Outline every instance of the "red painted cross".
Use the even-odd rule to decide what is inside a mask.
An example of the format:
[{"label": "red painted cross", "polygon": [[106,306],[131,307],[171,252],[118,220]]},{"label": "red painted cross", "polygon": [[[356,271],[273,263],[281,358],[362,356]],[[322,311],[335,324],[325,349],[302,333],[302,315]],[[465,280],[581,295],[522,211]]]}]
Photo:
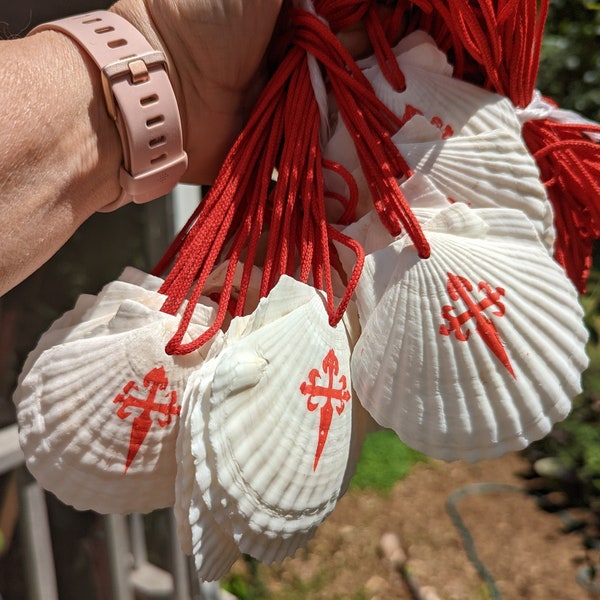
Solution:
[{"label": "red painted cross", "polygon": [[[147,373],[143,381],[143,386],[148,389],[147,397],[142,399],[135,397],[129,393],[133,391],[138,392],[139,388],[134,381],[130,381],[123,387],[123,392],[116,396],[112,403],[121,404],[117,412],[117,416],[122,419],[126,419],[136,412],[138,413],[133,420],[129,446],[125,469],[126,473],[148,433],[153,423],[152,413],[158,413],[167,417],[164,419],[158,418],[156,422],[162,428],[171,423],[172,417],[180,414],[181,407],[177,405],[177,392],[173,390],[164,395],[169,403],[160,403],[156,401],[157,392],[166,390],[169,383],[164,368],[160,366],[154,368]],[[136,409],[132,413],[131,408]]]},{"label": "red painted cross", "polygon": [[467,309],[459,314],[452,314],[456,307],[450,305],[442,306],[442,317],[449,323],[440,325],[439,334],[450,336],[452,332],[458,340],[465,341],[469,339],[471,331],[468,327],[463,331],[462,326],[470,320],[474,318],[476,323],[475,330],[494,354],[501,362],[511,375],[515,377],[514,371],[494,323],[483,314],[484,310],[492,306],[498,308],[491,313],[499,318],[505,315],[505,305],[499,301],[505,293],[504,289],[500,287],[493,289],[489,284],[482,281],[478,285],[478,292],[484,292],[484,296],[477,303],[472,296],[473,284],[465,278],[448,272],[447,290],[450,298],[455,301],[462,300]]},{"label": "red painted cross", "polygon": [[[312,471],[316,470],[327,439],[333,416],[334,407],[338,415],[342,414],[346,403],[350,401],[351,395],[347,388],[346,376],[340,376],[338,381],[340,388],[334,387],[336,378],[339,373],[339,361],[332,348],[323,360],[322,368],[327,378],[327,385],[318,385],[316,380],[321,379],[321,372],[317,369],[312,369],[308,376],[308,382],[303,382],[300,387],[301,394],[309,396],[307,400],[307,409],[312,412],[320,407],[320,413],[319,436]],[[321,399],[315,402],[315,398]]]}]

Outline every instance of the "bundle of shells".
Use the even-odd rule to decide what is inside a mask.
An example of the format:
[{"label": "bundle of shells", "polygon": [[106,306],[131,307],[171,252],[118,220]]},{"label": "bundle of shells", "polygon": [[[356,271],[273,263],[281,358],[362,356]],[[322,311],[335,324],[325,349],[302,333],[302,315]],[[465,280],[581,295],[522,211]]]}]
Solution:
[{"label": "bundle of shells", "polygon": [[[546,3],[449,0],[400,1],[385,9],[371,1],[309,0],[284,9],[272,49],[273,75],[212,188],[151,275],[128,268],[96,296],[85,295],[45,333],[25,364],[14,399],[27,466],[40,484],[74,507],[106,513],[145,512],[174,505],[182,549],[194,555],[199,577],[210,581],[224,575],[242,551],[268,563],[290,556],[307,542],[347,488],[366,432],[376,427],[392,428],[409,446],[443,460],[494,458],[540,438],[567,415],[587,361],[579,295],[589,264],[589,240],[600,232],[596,215],[600,194],[594,175],[600,168],[599,127],[553,105],[533,90]],[[371,40],[375,55],[355,63],[335,34],[361,20]]]}]

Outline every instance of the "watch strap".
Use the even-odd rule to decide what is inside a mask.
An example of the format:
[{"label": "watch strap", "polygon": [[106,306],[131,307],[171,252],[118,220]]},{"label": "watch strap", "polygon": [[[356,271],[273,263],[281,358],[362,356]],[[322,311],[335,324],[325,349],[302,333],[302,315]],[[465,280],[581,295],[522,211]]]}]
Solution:
[{"label": "watch strap", "polygon": [[132,200],[137,203],[147,202],[166,194],[175,186],[187,168],[187,156],[183,149],[182,127],[175,95],[168,76],[166,60],[162,52],[156,51],[135,27],[117,14],[106,11],[95,11],[42,24],[29,33],[50,29],[59,31],[73,38],[91,57],[100,69],[107,110],[116,123],[121,139],[124,163],[121,168],[119,177],[122,190],[120,197],[102,210],[111,210]]}]

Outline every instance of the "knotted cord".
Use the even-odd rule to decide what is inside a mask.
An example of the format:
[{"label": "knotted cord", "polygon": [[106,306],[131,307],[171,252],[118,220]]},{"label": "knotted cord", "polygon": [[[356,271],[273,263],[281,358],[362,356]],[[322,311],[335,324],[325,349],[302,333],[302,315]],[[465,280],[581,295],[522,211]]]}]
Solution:
[{"label": "knotted cord", "polygon": [[[600,172],[600,145],[585,133],[598,133],[598,127],[559,123],[549,119],[537,119],[524,123],[523,138],[537,164],[549,198],[554,208],[557,239],[554,256],[580,291],[584,293],[591,264],[592,243],[600,234],[600,187],[598,183]],[[467,0],[431,0],[433,6],[444,18],[454,40],[453,49],[458,59],[463,49],[481,69],[481,85],[507,97],[518,107],[525,108],[532,102],[538,72],[544,28],[550,0],[535,2],[524,0],[481,0],[474,2]],[[457,75],[478,82],[479,77],[470,66],[462,75],[458,70]]]},{"label": "knotted cord", "polygon": [[427,29],[424,18],[418,25],[430,33],[440,48],[449,55],[455,66],[455,76],[506,96],[517,106],[523,107],[529,104],[533,94],[539,66],[540,53],[549,0],[533,1],[525,0],[429,0],[435,17],[430,23],[434,26]]},{"label": "knotted cord", "polygon": [[[411,26],[426,30],[455,64],[454,76],[508,97],[516,107],[525,108],[532,102],[539,68],[544,28],[550,0],[423,0],[416,9],[409,1],[399,2],[384,27],[387,33],[391,25],[406,32]],[[599,132],[595,126],[557,123],[551,119],[534,119],[523,125],[523,139],[538,165],[549,199],[554,207],[556,234],[555,259],[562,265],[578,290],[584,293],[591,263],[592,243],[600,234],[599,178],[600,164],[600,145],[589,134]]]}]

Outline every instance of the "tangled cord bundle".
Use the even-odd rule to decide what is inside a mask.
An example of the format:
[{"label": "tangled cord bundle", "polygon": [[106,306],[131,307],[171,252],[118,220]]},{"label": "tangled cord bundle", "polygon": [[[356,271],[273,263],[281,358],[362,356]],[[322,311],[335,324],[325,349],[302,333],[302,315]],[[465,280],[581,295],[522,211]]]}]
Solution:
[{"label": "tangled cord bundle", "polygon": [[[266,296],[283,273],[326,291],[330,324],[338,323],[356,287],[364,259],[362,247],[326,221],[324,197],[334,197],[346,207],[338,224],[351,223],[356,202],[355,182],[343,166],[324,159],[321,151],[323,115],[315,89],[315,78],[321,78],[350,132],[378,214],[391,235],[398,235],[404,228],[424,259],[430,254],[428,243],[397,182],[411,177],[412,171],[389,138],[404,125],[400,118],[383,105],[349,53],[336,38],[337,32],[363,21],[381,70],[395,90],[402,90],[406,84],[391,47],[395,41],[417,29],[426,31],[455,63],[455,76],[508,97],[516,107],[526,107],[533,99],[548,1],[514,0],[505,2],[456,0],[398,0],[381,12],[381,3],[368,0],[320,0],[284,10],[278,36],[273,43],[278,64],[247,125],[230,152],[208,196],[153,271],[160,275],[175,261],[160,291],[169,297],[162,310],[173,315],[187,298],[189,302],[177,333],[167,346],[168,353],[185,354],[207,342],[222,326],[228,309],[234,316],[243,315],[252,266],[259,263],[263,270],[260,297]],[[600,132],[598,125],[559,124],[548,118],[525,122],[523,136],[537,163],[556,213],[557,238],[555,257],[582,292],[590,266],[591,242],[600,235],[600,215],[598,211],[600,147],[589,135]],[[219,311],[213,326],[198,339],[181,344],[194,307],[212,270],[225,254],[230,263],[219,299]],[[333,241],[349,247],[357,257],[351,274],[341,273]],[[325,170],[334,171],[347,182],[347,198],[324,189]],[[332,269],[339,274],[347,287],[337,307],[333,304]],[[236,266],[243,256],[244,271],[237,301],[232,303],[232,284]]]},{"label": "tangled cord bundle", "polygon": [[[584,287],[592,242],[600,233],[600,127],[555,107],[534,90],[547,1],[435,0],[384,2],[357,0],[299,0],[285,5],[270,50],[272,75],[209,192],[150,275],[130,269],[95,296],[85,296],[47,331],[26,363],[15,398],[22,445],[29,468],[42,485],[78,508],[109,512],[143,512],[174,505],[182,548],[193,555],[201,578],[221,578],[242,551],[268,563],[294,554],[311,536],[345,491],[358,459],[363,438],[372,424],[393,429],[406,444],[442,460],[493,458],[543,437],[570,409],[572,398],[580,392],[587,334],[574,285]],[[356,63],[336,34],[363,26],[375,55]]]},{"label": "tangled cord bundle", "polygon": [[600,131],[600,127],[589,123],[560,123],[548,118],[526,121],[523,126],[523,136],[539,167],[542,179],[554,208],[557,236],[555,258],[563,267],[580,292],[585,292],[587,279],[591,267],[593,242],[600,236],[600,207],[598,201],[600,194],[600,146],[597,141]]},{"label": "tangled cord bundle", "polygon": [[[321,117],[310,73],[309,56],[318,60],[338,106],[340,114],[350,129],[378,212],[387,228],[396,235],[404,227],[424,258],[429,252],[427,242],[398,185],[399,178],[411,175],[410,169],[391,141],[391,135],[400,125],[399,118],[383,105],[352,58],[335,36],[335,32],[355,24],[367,15],[367,30],[373,36],[381,32],[381,25],[375,16],[376,4],[368,2],[315,2],[315,13],[294,8],[283,15],[291,29],[285,32],[285,41],[289,44],[280,64],[260,99],[246,127],[229,154],[209,194],[192,219],[193,225],[178,238],[154,271],[159,274],[177,252],[177,257],[161,291],[170,297],[162,309],[170,313],[177,310],[193,285],[190,301],[179,330],[166,350],[172,353],[189,352],[206,342],[221,327],[231,296],[231,285],[237,262],[245,250],[245,268],[234,315],[243,314],[246,291],[262,231],[269,230],[260,294],[265,297],[282,274],[294,275],[299,264],[299,280],[306,283],[311,275],[315,286],[326,291],[330,322],[333,326],[339,321],[352,295],[362,268],[363,252],[359,245],[326,222],[324,197],[323,169],[332,169],[346,180],[350,191],[349,198],[337,198],[346,205],[343,221],[352,220],[356,186],[343,166],[322,159],[320,141]],[[219,313],[213,327],[197,340],[184,346],[180,344],[196,300],[222,249],[232,240],[227,257],[231,264],[221,293]],[[346,284],[346,291],[338,307],[334,307],[331,268],[336,266],[334,240],[352,249],[356,255],[356,265]],[[391,49],[375,36],[380,54],[383,63],[389,66]]]}]

